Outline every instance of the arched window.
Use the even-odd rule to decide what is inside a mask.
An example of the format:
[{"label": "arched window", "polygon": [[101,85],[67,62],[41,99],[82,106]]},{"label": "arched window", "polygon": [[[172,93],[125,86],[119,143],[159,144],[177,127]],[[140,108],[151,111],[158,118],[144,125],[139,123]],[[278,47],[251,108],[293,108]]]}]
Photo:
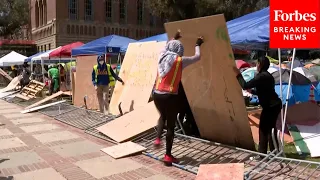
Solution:
[{"label": "arched window", "polygon": [[87,26],[84,26],[84,35],[87,35],[88,31],[87,30]]},{"label": "arched window", "polygon": [[78,36],[79,32],[79,27],[80,26],[76,25],[76,33]]},{"label": "arched window", "polygon": [[93,27],[93,36],[96,36],[96,27]]},{"label": "arched window", "polygon": [[83,26],[80,26],[80,35],[83,35]]},{"label": "arched window", "polygon": [[75,26],[73,24],[71,27],[71,34],[74,34],[75,32]]},{"label": "arched window", "polygon": [[67,25],[67,34],[70,34],[70,25]]}]

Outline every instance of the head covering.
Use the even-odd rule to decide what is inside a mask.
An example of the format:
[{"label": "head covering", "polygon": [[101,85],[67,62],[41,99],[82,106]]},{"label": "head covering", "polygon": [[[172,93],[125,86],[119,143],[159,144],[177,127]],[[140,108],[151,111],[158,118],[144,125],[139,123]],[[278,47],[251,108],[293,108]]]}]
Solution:
[{"label": "head covering", "polygon": [[161,78],[165,76],[171,69],[173,64],[177,57],[182,57],[184,53],[184,48],[182,44],[179,40],[171,40],[166,44],[164,52],[160,54],[158,65],[158,71],[159,75]]},{"label": "head covering", "polygon": [[[99,55],[98,55],[97,59],[98,67],[99,69],[103,69],[106,68],[105,55],[103,54]],[[98,62],[102,60],[103,60],[104,62],[104,64],[102,65]]]}]

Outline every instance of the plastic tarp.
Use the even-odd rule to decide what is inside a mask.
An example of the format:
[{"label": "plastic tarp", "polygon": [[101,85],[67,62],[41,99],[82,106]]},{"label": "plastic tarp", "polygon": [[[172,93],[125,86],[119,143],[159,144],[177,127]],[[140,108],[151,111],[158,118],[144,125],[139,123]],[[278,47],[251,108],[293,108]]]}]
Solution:
[{"label": "plastic tarp", "polygon": [[0,59],[0,66],[8,66],[17,65],[21,65],[25,62],[24,61],[27,57],[18,53],[14,51],[13,51],[8,54],[4,56]]},{"label": "plastic tarp", "polygon": [[32,58],[40,55],[46,52],[40,52],[38,53],[37,53],[25,59],[25,62],[31,62],[31,60]]},{"label": "plastic tarp", "polygon": [[130,42],[131,43],[136,42],[136,40],[125,37],[114,35],[111,35],[97,39],[77,48],[72,49],[72,56],[89,55],[96,55],[110,53],[110,54],[114,53],[125,52]]},{"label": "plastic tarp", "polygon": [[258,49],[265,50],[266,46],[269,41],[269,18],[270,16],[269,11],[269,7],[263,9],[243,16],[227,22],[227,25],[229,34],[233,47],[243,49]]},{"label": "plastic tarp", "polygon": [[60,48],[53,51],[49,54],[49,58],[69,58],[71,57],[71,53],[72,49],[79,47],[85,44],[81,42],[76,42],[69,44],[65,45]]},{"label": "plastic tarp", "polygon": [[49,59],[49,54],[54,51],[62,47],[59,47],[54,49],[46,51],[45,52],[40,54],[37,56],[31,58],[32,61],[40,61],[42,59]]},{"label": "plastic tarp", "polygon": [[[288,106],[298,103],[308,102],[310,93],[311,84],[307,85],[291,85],[290,91],[289,92]],[[283,106],[286,102],[286,99],[288,87],[288,84],[283,84],[282,87],[282,100]],[[320,96],[315,90],[314,95],[316,101],[320,101]],[[276,93],[280,96],[280,85],[276,85],[275,88]]]},{"label": "plastic tarp", "polygon": [[164,34],[160,34],[146,38],[140,40],[137,42],[142,42],[155,41],[160,42],[169,40],[168,39],[167,33],[162,33]]}]

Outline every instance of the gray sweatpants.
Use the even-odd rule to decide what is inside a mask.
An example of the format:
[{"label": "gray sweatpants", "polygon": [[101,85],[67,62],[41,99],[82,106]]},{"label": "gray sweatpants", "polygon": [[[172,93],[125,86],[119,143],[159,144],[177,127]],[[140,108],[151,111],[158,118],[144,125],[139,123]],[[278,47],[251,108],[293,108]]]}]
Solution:
[{"label": "gray sweatpants", "polygon": [[99,104],[100,111],[101,113],[105,113],[105,110],[108,111],[109,103],[109,86],[98,85],[97,88],[97,96]]}]

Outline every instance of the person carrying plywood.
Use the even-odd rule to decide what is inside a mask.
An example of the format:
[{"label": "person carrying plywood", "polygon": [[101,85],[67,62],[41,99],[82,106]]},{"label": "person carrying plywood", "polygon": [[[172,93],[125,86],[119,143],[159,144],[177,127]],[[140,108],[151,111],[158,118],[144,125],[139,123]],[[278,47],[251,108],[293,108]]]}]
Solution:
[{"label": "person carrying plywood", "polygon": [[119,81],[120,82],[124,85],[124,83],[122,79],[116,75],[111,67],[111,65],[106,63],[105,59],[105,55],[99,55],[97,59],[98,64],[93,67],[92,76],[92,81],[96,91],[99,104],[100,112],[104,114],[106,109],[108,112],[109,100],[109,96],[108,98],[109,90],[109,86],[115,86],[115,80]]},{"label": "person carrying plywood", "polygon": [[59,85],[59,71],[57,67],[57,65],[50,65],[49,68],[48,72],[48,76],[51,80],[50,88],[49,93],[49,95],[53,95],[51,94],[58,92],[60,86]]},{"label": "person carrying plywood", "polygon": [[159,120],[158,127],[157,131],[158,131],[157,137],[154,143],[155,146],[159,146],[161,143],[160,139],[165,123],[167,124],[166,141],[166,153],[164,159],[164,164],[168,166],[172,165],[172,163],[178,163],[178,160],[172,156],[171,152],[173,143],[174,135],[174,131],[177,115],[181,110],[179,92],[179,83],[181,82],[182,74],[182,70],[186,67],[200,60],[200,47],[203,42],[203,38],[201,37],[197,38],[195,46],[195,55],[190,57],[183,56],[184,52],[184,48],[182,44],[178,39],[181,38],[179,29],[178,31],[173,39],[167,42],[165,49],[160,55],[160,58],[158,64],[158,74],[154,91],[153,97],[155,105],[160,113],[161,117]]}]

